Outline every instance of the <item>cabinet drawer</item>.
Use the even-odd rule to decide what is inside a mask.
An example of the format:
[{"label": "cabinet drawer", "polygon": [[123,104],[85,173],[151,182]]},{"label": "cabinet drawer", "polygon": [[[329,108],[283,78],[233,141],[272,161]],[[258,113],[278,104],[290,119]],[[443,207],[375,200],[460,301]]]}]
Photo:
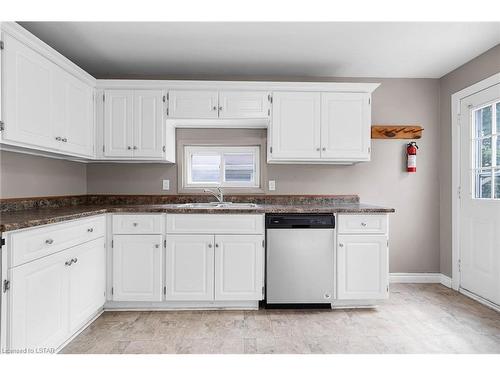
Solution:
[{"label": "cabinet drawer", "polygon": [[167,233],[176,233],[180,234],[185,233],[210,234],[264,234],[264,215],[238,214],[174,214],[172,215],[167,215]]},{"label": "cabinet drawer", "polygon": [[113,224],[113,234],[161,234],[162,232],[163,215],[159,214],[128,214],[126,215],[114,215],[112,220]]},{"label": "cabinet drawer", "polygon": [[338,215],[338,234],[345,234],[354,233],[358,234],[360,233],[373,234],[383,234],[387,233],[388,223],[388,215],[378,215],[374,214],[372,215]]},{"label": "cabinet drawer", "polygon": [[105,216],[101,216],[88,219],[84,219],[27,230],[10,234],[9,258],[11,259],[10,267],[14,267],[82,243],[101,237],[105,235]]}]

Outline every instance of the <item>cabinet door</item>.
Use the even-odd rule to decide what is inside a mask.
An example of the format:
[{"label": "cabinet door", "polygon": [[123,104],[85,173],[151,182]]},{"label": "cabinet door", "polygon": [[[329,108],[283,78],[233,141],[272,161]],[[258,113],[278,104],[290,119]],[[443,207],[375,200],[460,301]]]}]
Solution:
[{"label": "cabinet door", "polygon": [[174,118],[189,118],[193,119],[200,118],[204,118],[208,119],[213,118],[218,118],[218,91],[189,91],[169,91],[169,102],[168,106],[169,110],[169,117]]},{"label": "cabinet door", "polygon": [[250,118],[269,118],[269,105],[268,92],[242,91],[225,91],[219,93],[219,118],[239,119]]},{"label": "cabinet door", "polygon": [[363,93],[321,93],[321,112],[321,158],[326,159],[345,160],[349,161],[356,160],[370,160],[370,139],[371,119],[369,99],[369,94]]},{"label": "cabinet door", "polygon": [[68,318],[68,283],[69,267],[64,265],[69,258],[67,250],[11,269],[11,282],[9,319],[10,331],[10,349],[37,348],[57,348],[69,337]]},{"label": "cabinet door", "polygon": [[215,238],[215,300],[219,301],[240,300],[238,301],[261,300],[263,296],[262,290],[263,284],[264,250],[263,242],[264,236],[260,235],[217,235]]},{"label": "cabinet door", "polygon": [[166,262],[166,299],[174,301],[205,301],[214,299],[214,235],[167,235]]},{"label": "cabinet door", "polygon": [[163,156],[163,146],[165,145],[164,136],[164,131],[165,125],[163,119],[163,92],[160,90],[136,90],[134,93],[134,139],[133,143],[134,153],[134,157],[141,158],[156,158],[161,159]]},{"label": "cabinet door", "polygon": [[315,159],[320,159],[320,93],[304,92],[275,92],[273,95],[273,110],[270,137],[271,135],[270,145],[272,149],[269,154],[271,159],[295,161]]},{"label": "cabinet door", "polygon": [[93,156],[94,150],[94,132],[93,109],[93,97],[92,88],[79,80],[68,74],[64,73],[66,77],[66,106],[67,118],[63,135],[63,141],[61,149],[68,152],[88,156]]},{"label": "cabinet door", "polygon": [[113,301],[162,301],[162,235],[113,235]]},{"label": "cabinet door", "polygon": [[337,260],[337,298],[346,300],[367,299],[384,299],[388,297],[388,250],[387,237],[379,235],[338,235]]},{"label": "cabinet door", "polygon": [[134,92],[131,90],[109,90],[105,92],[104,118],[104,140],[105,146],[104,155],[108,157],[133,157],[133,112]]},{"label": "cabinet door", "polygon": [[70,258],[76,260],[69,268],[69,317],[70,331],[74,332],[84,324],[104,305],[105,299],[105,255],[104,238],[97,239],[75,247],[70,250]]},{"label": "cabinet door", "polygon": [[45,58],[7,34],[4,34],[5,49],[2,53],[3,63],[3,120],[5,124],[5,129],[2,133],[2,139],[24,145],[44,148],[57,149],[61,143],[55,140],[52,117],[53,96],[52,86],[55,65]]}]

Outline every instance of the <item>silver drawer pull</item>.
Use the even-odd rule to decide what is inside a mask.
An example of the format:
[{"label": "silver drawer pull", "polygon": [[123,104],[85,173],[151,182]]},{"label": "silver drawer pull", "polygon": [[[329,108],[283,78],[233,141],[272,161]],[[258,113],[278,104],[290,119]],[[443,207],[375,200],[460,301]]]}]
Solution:
[{"label": "silver drawer pull", "polygon": [[89,228],[88,227],[87,232],[92,232],[95,230],[93,228]]},{"label": "silver drawer pull", "polygon": [[133,223],[133,226],[136,227],[138,226],[138,223]]},{"label": "silver drawer pull", "polygon": [[48,239],[44,242],[49,245],[53,243],[55,241],[52,239]]},{"label": "silver drawer pull", "polygon": [[361,225],[362,227],[366,227],[368,225],[366,223],[362,222]]}]

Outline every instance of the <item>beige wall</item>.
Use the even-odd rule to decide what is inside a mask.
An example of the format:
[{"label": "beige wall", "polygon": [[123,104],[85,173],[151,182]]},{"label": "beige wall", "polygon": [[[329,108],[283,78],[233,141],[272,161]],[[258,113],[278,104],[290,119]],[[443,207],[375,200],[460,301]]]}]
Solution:
[{"label": "beige wall", "polygon": [[439,80],[440,86],[440,132],[441,144],[439,157],[440,183],[440,228],[441,232],[440,251],[440,271],[446,275],[451,276],[452,267],[451,258],[452,253],[451,246],[451,207],[452,203],[451,196],[451,179],[452,155],[451,151],[452,147],[451,138],[451,95],[475,83],[492,75],[500,72],[500,44],[455,70],[446,75]]},{"label": "beige wall", "polygon": [[41,157],[4,151],[0,151],[0,198],[10,198],[44,196],[75,195],[86,194],[87,177],[86,176],[86,164],[75,162]]},{"label": "beige wall", "polygon": [[[384,124],[422,124],[425,128],[423,140],[419,141],[418,170],[416,174],[407,174],[404,169],[404,159],[405,140],[374,140],[372,144],[372,162],[350,166],[320,165],[266,165],[268,178],[276,180],[276,194],[359,194],[364,202],[395,207],[396,213],[390,218],[391,232],[391,272],[439,272],[439,193],[437,161],[439,157],[439,88],[437,79],[346,79],[341,80],[348,81],[381,82],[381,87],[376,90],[373,96],[372,115],[373,123]],[[161,181],[164,177],[170,179],[171,189],[168,193],[177,193],[177,166],[152,164],[89,164],[87,168],[87,188],[89,193],[163,194]],[[266,132],[257,130],[236,130],[242,138],[260,138]],[[198,134],[200,139],[211,136],[214,130],[206,130]],[[185,137],[188,132],[180,133],[179,137]]]}]

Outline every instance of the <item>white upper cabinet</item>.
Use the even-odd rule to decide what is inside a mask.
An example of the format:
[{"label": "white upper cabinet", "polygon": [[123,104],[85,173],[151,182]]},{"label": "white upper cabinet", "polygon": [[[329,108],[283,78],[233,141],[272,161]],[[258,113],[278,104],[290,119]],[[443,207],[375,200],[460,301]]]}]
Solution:
[{"label": "white upper cabinet", "polygon": [[170,118],[187,118],[194,119],[198,118],[209,119],[213,119],[218,118],[218,91],[212,91],[178,90],[169,92],[168,109]]},{"label": "white upper cabinet", "polygon": [[273,95],[273,104],[271,128],[269,134],[269,144],[268,161],[279,160],[306,161],[319,159],[321,155],[320,148],[320,93],[310,92],[275,92]]},{"label": "white upper cabinet", "polygon": [[269,93],[264,91],[208,91],[186,90],[169,91],[168,110],[169,118],[178,119],[257,119],[268,118],[270,114],[270,110]]},{"label": "white upper cabinet", "polygon": [[163,93],[161,90],[136,90],[134,93],[134,156],[144,158],[163,158],[163,148],[165,144],[164,135],[163,101],[162,103]]},{"label": "white upper cabinet", "polygon": [[270,126],[269,137],[268,162],[273,163],[351,163],[370,160],[370,129],[371,125],[370,104],[370,94],[363,92],[358,93],[344,92],[327,93],[309,92],[273,92],[273,99],[272,120]]},{"label": "white upper cabinet", "polygon": [[3,120],[5,129],[2,133],[2,142],[16,146],[87,157],[94,157],[94,141],[93,88],[66,71],[48,59],[8,34],[4,32],[4,40],[5,48],[4,52],[3,97]]},{"label": "white upper cabinet", "polygon": [[165,150],[165,130],[163,96],[163,90],[106,90],[104,94],[104,157],[113,158],[160,160],[164,158]]},{"label": "white upper cabinet", "polygon": [[355,161],[370,160],[370,128],[371,124],[370,95],[365,93],[321,93],[321,158],[325,159]]},{"label": "white upper cabinet", "polygon": [[256,118],[267,118],[270,114],[269,92],[253,91],[221,91],[219,94],[219,118],[233,119]]}]

